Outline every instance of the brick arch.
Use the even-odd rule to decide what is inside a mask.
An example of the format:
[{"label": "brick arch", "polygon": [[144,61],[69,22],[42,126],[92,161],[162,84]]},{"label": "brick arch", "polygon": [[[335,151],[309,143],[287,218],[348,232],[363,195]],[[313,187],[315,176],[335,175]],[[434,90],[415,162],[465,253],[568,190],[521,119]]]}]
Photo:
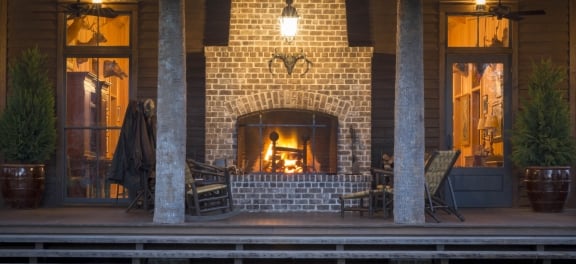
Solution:
[{"label": "brick arch", "polygon": [[258,111],[280,108],[297,109],[302,109],[326,113],[338,117],[339,121],[345,121],[352,106],[349,101],[345,101],[335,97],[322,94],[303,91],[267,91],[265,92],[242,96],[236,98],[225,103],[227,115],[234,120],[240,116]]}]

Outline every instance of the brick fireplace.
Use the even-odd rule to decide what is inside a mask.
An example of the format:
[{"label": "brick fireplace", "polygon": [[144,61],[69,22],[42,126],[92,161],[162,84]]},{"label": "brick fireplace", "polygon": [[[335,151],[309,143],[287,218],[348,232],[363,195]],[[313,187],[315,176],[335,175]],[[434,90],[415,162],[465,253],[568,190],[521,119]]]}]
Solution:
[{"label": "brick fireplace", "polygon": [[[205,46],[206,69],[206,162],[212,162],[218,159],[232,160],[244,173],[233,177],[233,194],[236,207],[244,211],[338,211],[337,195],[341,193],[367,188],[369,183],[371,116],[371,47],[349,47],[347,39],[345,1],[341,0],[295,0],[293,6],[297,9],[301,19],[298,35],[292,43],[285,43],[278,34],[278,17],[285,4],[284,0],[232,0],[229,46]],[[307,169],[294,173],[266,170],[255,171],[252,164],[249,168],[239,155],[239,146],[245,148],[252,143],[260,149],[262,145],[243,138],[242,117],[287,111],[301,111],[334,118],[334,130],[325,136],[333,136],[334,144],[332,158],[321,162],[333,164],[323,169]],[[301,54],[305,59],[299,60],[290,75],[280,59],[273,60],[273,54]],[[266,140],[271,132],[267,131],[262,139]]]}]

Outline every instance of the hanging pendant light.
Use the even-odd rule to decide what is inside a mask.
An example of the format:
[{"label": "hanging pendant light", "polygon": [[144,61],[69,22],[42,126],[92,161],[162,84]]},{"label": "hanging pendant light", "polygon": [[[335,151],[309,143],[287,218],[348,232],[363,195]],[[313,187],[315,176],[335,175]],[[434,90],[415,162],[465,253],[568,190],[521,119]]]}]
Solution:
[{"label": "hanging pendant light", "polygon": [[297,33],[298,29],[298,22],[299,18],[296,9],[292,6],[293,0],[286,0],[287,5],[283,9],[281,15],[279,19],[280,25],[280,31],[281,35],[285,41],[289,42],[293,41]]}]

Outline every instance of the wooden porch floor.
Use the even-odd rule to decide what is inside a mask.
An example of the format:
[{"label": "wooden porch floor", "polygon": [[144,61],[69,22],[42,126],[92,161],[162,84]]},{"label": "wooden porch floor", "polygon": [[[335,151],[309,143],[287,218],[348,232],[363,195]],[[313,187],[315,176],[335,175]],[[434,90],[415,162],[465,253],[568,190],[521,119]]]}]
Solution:
[{"label": "wooden porch floor", "polygon": [[415,229],[419,235],[428,232],[436,233],[440,230],[446,230],[455,235],[460,233],[468,235],[476,232],[482,234],[491,229],[498,230],[496,234],[504,235],[503,230],[512,234],[528,230],[533,234],[540,233],[550,235],[576,235],[576,209],[568,209],[561,213],[536,213],[527,208],[469,208],[459,209],[467,221],[461,222],[454,216],[439,212],[441,223],[436,223],[427,217],[427,223],[420,225],[404,225],[394,224],[391,217],[386,218],[379,214],[372,216],[361,216],[357,213],[349,212],[343,218],[337,213],[255,213],[243,212],[226,219],[210,221],[192,221],[175,225],[153,224],[153,213],[137,209],[126,212],[124,207],[63,207],[61,208],[43,208],[28,210],[0,209],[0,234],[19,233],[40,233],[58,230],[68,233],[83,232],[88,228],[104,231],[108,229],[115,233],[122,229],[126,232],[155,232],[160,233],[176,230],[190,234],[201,233],[207,229],[210,233],[234,234],[253,233],[265,234],[271,230],[275,233],[281,231],[286,234],[309,234],[305,229],[325,230],[325,234],[362,234],[366,231],[370,234],[411,234]]},{"label": "wooden porch floor", "polygon": [[[0,210],[0,263],[39,263],[43,261],[74,263],[97,259],[110,263],[147,263],[151,260],[166,259],[201,260],[186,263],[232,263],[236,264],[285,263],[388,263],[392,259],[438,260],[433,263],[573,263],[576,259],[576,210],[567,210],[562,213],[536,213],[527,208],[518,209],[514,208],[460,209],[467,221],[461,223],[455,216],[440,214],[442,223],[429,222],[419,225],[399,225],[381,215],[361,216],[357,213],[348,213],[342,218],[339,213],[241,213],[224,220],[187,222],[182,224],[153,224],[153,214],[142,210],[126,212],[124,207],[68,207],[64,208],[45,208],[30,210]],[[485,262],[462,262],[468,259],[483,259]],[[499,262],[493,260],[508,260]]]}]

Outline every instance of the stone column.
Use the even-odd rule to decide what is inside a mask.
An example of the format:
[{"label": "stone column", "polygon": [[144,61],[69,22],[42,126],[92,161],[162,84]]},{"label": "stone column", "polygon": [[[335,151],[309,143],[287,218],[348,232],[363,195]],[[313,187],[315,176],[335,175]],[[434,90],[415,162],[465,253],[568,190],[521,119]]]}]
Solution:
[{"label": "stone column", "polygon": [[424,137],[424,110],[423,51],[423,33],[422,0],[398,0],[396,70],[395,104],[394,175],[394,222],[404,224],[425,223],[424,198],[424,148],[425,144]]},{"label": "stone column", "polygon": [[185,219],[184,169],[185,163],[186,129],[186,76],[184,20],[184,0],[159,0],[159,31],[157,117],[156,181],[155,194],[154,223],[183,223]]}]

